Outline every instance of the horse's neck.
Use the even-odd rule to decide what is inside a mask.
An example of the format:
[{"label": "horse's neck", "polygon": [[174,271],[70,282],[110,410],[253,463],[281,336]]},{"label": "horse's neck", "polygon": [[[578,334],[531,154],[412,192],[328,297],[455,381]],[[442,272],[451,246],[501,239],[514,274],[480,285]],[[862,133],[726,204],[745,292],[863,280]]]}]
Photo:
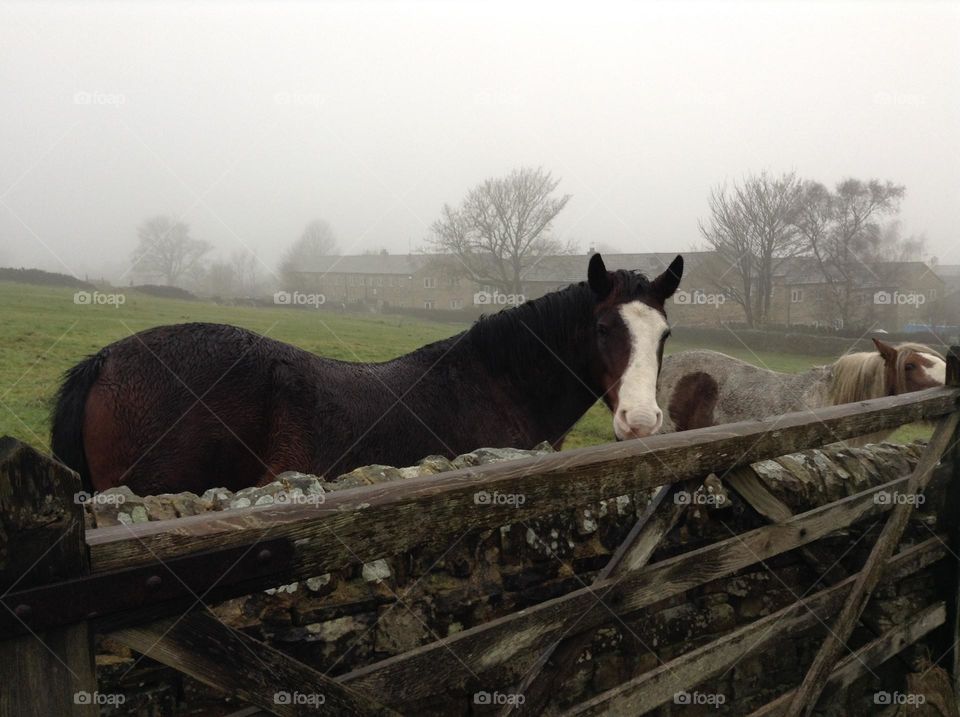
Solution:
[{"label": "horse's neck", "polygon": [[476,334],[468,333],[461,345],[466,356],[461,360],[471,362],[474,370],[485,375],[496,392],[501,395],[500,402],[515,419],[542,440],[557,441],[599,398],[600,390],[590,373],[588,353],[584,348],[590,340],[593,314],[577,303],[575,294],[539,299],[531,312],[528,307],[514,309],[486,320],[500,323],[496,325],[475,326]]},{"label": "horse's neck", "polygon": [[401,397],[408,406],[425,406],[424,412],[445,401],[456,401],[457,413],[476,417],[469,422],[483,435],[482,441],[511,441],[529,439],[532,445],[545,440],[556,443],[592,405],[598,397],[584,372],[582,351],[576,351],[572,341],[569,348],[537,343],[532,356],[494,366],[479,352],[467,332],[424,347],[391,362],[371,365],[383,390],[378,392],[388,404],[395,400],[393,393]]},{"label": "horse's neck", "polygon": [[531,434],[538,434],[538,439],[557,442],[600,397],[601,390],[593,385],[584,363],[583,352],[572,346],[538,345],[535,354],[526,360],[514,362],[507,367],[491,367],[478,357],[474,357],[490,377],[495,389],[502,395],[501,404],[509,406],[515,420],[524,425]]},{"label": "horse's neck", "polygon": [[811,369],[794,375],[793,379],[795,394],[801,400],[802,406],[799,408],[818,408],[830,405],[830,396],[834,375],[833,366],[817,366]]}]

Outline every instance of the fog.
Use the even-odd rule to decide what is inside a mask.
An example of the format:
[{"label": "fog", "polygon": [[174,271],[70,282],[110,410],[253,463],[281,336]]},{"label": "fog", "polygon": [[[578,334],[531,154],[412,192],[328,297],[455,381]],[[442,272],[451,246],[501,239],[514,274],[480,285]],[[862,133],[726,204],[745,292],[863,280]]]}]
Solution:
[{"label": "fog", "polygon": [[573,198],[556,222],[555,232],[583,247],[600,244],[626,251],[684,250],[700,242],[696,220],[705,217],[709,187],[763,170],[789,171],[830,184],[844,177],[888,179],[907,186],[901,217],[905,233],[925,233],[930,250],[946,263],[960,261],[956,245],[960,203],[960,5],[941,3],[573,3],[394,3],[322,4],[5,4],[0,13],[0,265],[30,266],[125,283],[139,222],[156,213],[182,217],[196,237],[215,244],[214,259],[241,247],[257,251],[267,273],[309,220],[322,217],[332,225],[344,254],[384,248],[393,253],[418,250],[444,202],[455,204],[476,183],[523,165],[549,168]]}]

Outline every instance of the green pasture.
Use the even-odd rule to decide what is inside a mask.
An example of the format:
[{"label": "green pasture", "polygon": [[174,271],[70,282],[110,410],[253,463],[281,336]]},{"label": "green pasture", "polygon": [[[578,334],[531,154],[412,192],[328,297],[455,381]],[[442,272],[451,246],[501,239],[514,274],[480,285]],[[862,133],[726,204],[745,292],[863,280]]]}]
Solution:
[{"label": "green pasture", "polygon": [[[281,308],[223,306],[207,302],[164,299],[127,291],[122,304],[75,304],[73,290],[0,281],[0,435],[12,435],[44,450],[49,450],[49,410],[61,373],[84,356],[113,341],[156,325],[194,321],[207,321],[239,325],[325,356],[346,360],[373,361],[389,359],[462,330],[467,326],[432,322],[397,316],[374,314],[363,316]],[[580,420],[564,444],[567,448],[612,441],[613,435],[609,412],[599,403]],[[738,350],[724,347],[723,352],[774,370],[794,372],[832,361],[834,357],[814,357],[765,352],[754,353],[745,347]],[[925,434],[923,428],[907,427],[895,434],[898,440],[909,440]],[[671,340],[668,344],[668,353],[698,347]]]}]

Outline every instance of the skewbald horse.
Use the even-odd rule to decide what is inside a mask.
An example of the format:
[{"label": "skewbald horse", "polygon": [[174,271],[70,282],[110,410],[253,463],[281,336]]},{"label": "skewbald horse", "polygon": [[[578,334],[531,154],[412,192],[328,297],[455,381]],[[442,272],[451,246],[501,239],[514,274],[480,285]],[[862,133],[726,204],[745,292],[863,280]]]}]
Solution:
[{"label": "skewbald horse", "polygon": [[677,288],[684,268],[680,255],[653,281],[632,270],[608,272],[599,253],[589,260],[587,280],[477,321],[469,330],[384,363],[350,363],[322,357],[234,326],[196,323],[153,328],[111,344],[67,371],[59,392],[52,425],[52,448],[57,458],[80,474],[86,488],[94,491],[127,484],[136,494],[202,490],[221,486],[236,489],[272,480],[281,471],[296,470],[332,477],[365,464],[411,465],[430,453],[451,456],[483,446],[530,448],[545,440],[558,447],[571,427],[601,396],[612,411],[615,435],[620,439],[650,435],[660,428],[663,414],[656,401],[656,386],[668,330],[664,304]]},{"label": "skewbald horse", "polygon": [[[668,410],[664,426],[665,431],[683,430],[746,420],[756,420],[785,413],[907,393],[944,385],[946,365],[943,355],[927,346],[913,343],[893,345],[874,338],[875,351],[847,354],[828,366],[819,366],[798,374],[786,374],[763,369],[718,352],[703,350],[684,351],[668,356],[663,363],[657,400]],[[886,434],[869,436],[846,442],[851,445],[882,439]]]}]

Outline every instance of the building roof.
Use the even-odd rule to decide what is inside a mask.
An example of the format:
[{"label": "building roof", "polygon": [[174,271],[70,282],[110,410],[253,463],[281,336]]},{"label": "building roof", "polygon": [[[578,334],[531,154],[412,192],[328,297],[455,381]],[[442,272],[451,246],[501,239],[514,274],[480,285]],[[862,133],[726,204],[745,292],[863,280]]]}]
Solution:
[{"label": "building roof", "polygon": [[[583,254],[577,255],[547,256],[523,274],[523,281],[558,283],[573,283],[585,280],[589,258]],[[603,253],[604,262],[608,270],[614,271],[621,269],[639,271],[651,278],[662,273],[677,256],[676,251],[667,253],[635,253],[625,254]],[[713,252],[681,252],[685,263],[685,269],[689,270],[707,258],[713,256]]]},{"label": "building roof", "polygon": [[[906,268],[913,268],[923,272],[928,271],[929,267],[924,262],[914,261],[902,262],[872,262],[852,264],[849,269],[854,286],[858,288],[883,288],[899,284],[906,278],[901,273]],[[813,257],[794,257],[781,261],[773,275],[789,285],[815,285],[826,284],[830,281],[839,282],[843,280],[840,269],[832,265],[821,266],[819,261]]]},{"label": "building roof", "polygon": [[378,274],[411,275],[424,266],[432,255],[391,255],[373,254],[371,255],[347,255],[318,257],[298,269],[298,273],[335,274],[343,273],[352,274]]},{"label": "building roof", "polygon": [[960,278],[960,264],[951,264],[945,265],[941,264],[934,267],[933,268],[934,273],[944,280]]}]

